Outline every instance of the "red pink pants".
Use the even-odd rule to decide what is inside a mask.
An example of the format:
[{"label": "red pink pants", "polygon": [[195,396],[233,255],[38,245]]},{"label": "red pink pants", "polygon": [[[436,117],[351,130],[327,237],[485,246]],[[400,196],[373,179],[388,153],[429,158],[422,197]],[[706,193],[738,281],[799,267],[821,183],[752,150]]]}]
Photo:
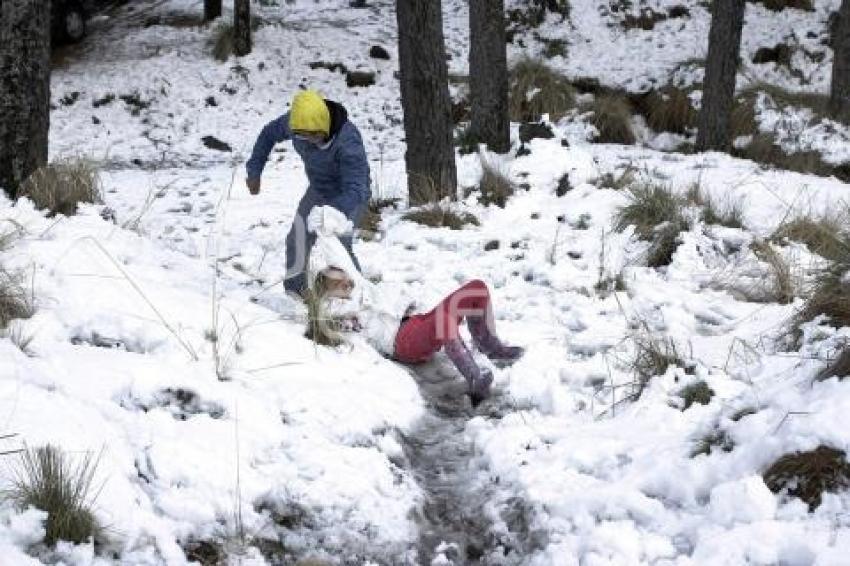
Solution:
[{"label": "red pink pants", "polygon": [[395,358],[404,363],[419,363],[429,360],[447,341],[459,339],[459,325],[466,316],[492,317],[490,294],[486,284],[480,280],[472,280],[446,297],[433,309],[427,313],[413,315],[401,324],[395,340]]}]

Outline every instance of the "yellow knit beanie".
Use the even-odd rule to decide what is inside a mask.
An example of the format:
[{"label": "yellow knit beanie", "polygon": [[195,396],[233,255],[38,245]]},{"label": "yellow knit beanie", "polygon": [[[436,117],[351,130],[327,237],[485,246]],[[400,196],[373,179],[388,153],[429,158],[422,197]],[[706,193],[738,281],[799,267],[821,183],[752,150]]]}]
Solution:
[{"label": "yellow knit beanie", "polygon": [[305,90],[297,93],[293,99],[290,112],[289,125],[291,131],[303,131],[322,132],[329,136],[331,123],[330,114],[328,107],[321,95],[317,91],[311,90]]}]

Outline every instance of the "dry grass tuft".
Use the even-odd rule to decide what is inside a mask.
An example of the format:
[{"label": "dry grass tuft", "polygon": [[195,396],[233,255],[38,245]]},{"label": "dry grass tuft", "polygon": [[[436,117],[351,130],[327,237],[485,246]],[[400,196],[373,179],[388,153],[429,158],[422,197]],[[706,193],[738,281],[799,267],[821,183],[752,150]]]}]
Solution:
[{"label": "dry grass tuft", "polygon": [[790,304],[796,295],[794,281],[789,265],[768,241],[758,240],[752,243],[750,248],[759,260],[766,263],[770,270],[770,277],[765,282],[765,286],[760,296],[750,296],[751,301],[757,299],[761,302],[774,302],[782,304]]},{"label": "dry grass tuft", "polygon": [[691,103],[688,93],[675,87],[667,87],[658,91],[652,91],[644,97],[642,105],[648,126],[658,132],[669,132],[677,134],[686,134],[696,126],[697,112]]},{"label": "dry grass tuft", "polygon": [[5,495],[19,510],[33,507],[48,513],[44,543],[50,546],[61,540],[79,544],[101,536],[102,529],[92,511],[93,500],[97,497],[92,493],[94,477],[100,458],[87,454],[75,465],[69,455],[55,446],[48,445],[34,449],[26,449],[21,453],[19,462],[13,471],[12,487]]},{"label": "dry grass tuft", "polygon": [[731,452],[734,448],[734,443],[732,439],[726,431],[721,429],[716,429],[702,437],[696,443],[690,455],[693,459],[700,455],[709,455],[716,450],[719,450],[726,453]]},{"label": "dry grass tuft", "polygon": [[479,221],[473,214],[466,212],[457,212],[445,204],[439,203],[435,203],[423,206],[405,213],[402,218],[419,224],[431,227],[446,227],[456,231],[462,229],[467,225],[472,225],[476,226],[480,225]]},{"label": "dry grass tuft", "polygon": [[307,308],[307,328],[305,332],[305,337],[319,345],[331,347],[337,347],[345,343],[344,339],[332,317],[328,314],[325,293],[320,289],[313,288],[305,292],[304,301]]},{"label": "dry grass tuft", "polygon": [[562,117],[575,106],[576,91],[566,78],[550,68],[541,61],[529,58],[522,60],[515,65],[511,72],[511,80],[509,109],[511,120],[519,122],[530,122],[539,120],[542,114],[548,114],[551,120],[556,120]]},{"label": "dry grass tuft", "polygon": [[828,364],[816,377],[816,381],[822,381],[834,377],[841,379],[850,376],[850,345],[844,347],[837,357]]},{"label": "dry grass tuft", "polygon": [[850,254],[839,261],[834,261],[828,266],[822,269],[817,276],[812,293],[802,310],[795,316],[795,326],[799,329],[800,325],[819,316],[825,316],[830,325],[837,328],[850,326],[850,279],[847,275],[850,270]]},{"label": "dry grass tuft", "polygon": [[612,172],[606,172],[590,182],[595,185],[598,189],[608,189],[618,191],[625,189],[635,183],[637,169],[634,165],[629,165],[616,175]]},{"label": "dry grass tuft", "polygon": [[49,210],[50,215],[61,214],[68,216],[75,214],[79,203],[102,203],[102,189],[98,169],[92,162],[84,159],[65,159],[40,168],[30,175],[18,190],[18,197],[29,197],[37,208]]},{"label": "dry grass tuft", "polygon": [[34,313],[34,307],[32,298],[22,284],[22,278],[19,274],[11,273],[4,268],[0,267],[0,329],[6,329],[13,320],[30,318]]},{"label": "dry grass tuft", "polygon": [[701,217],[706,224],[713,225],[719,225],[731,228],[735,228],[739,229],[743,228],[743,205],[741,201],[727,201],[721,204],[717,202],[704,192],[701,186],[695,182],[688,190],[684,198],[686,203],[699,208]]},{"label": "dry grass tuft", "polygon": [[632,110],[627,97],[621,94],[598,95],[594,100],[591,106],[592,115],[591,122],[598,132],[594,141],[600,143],[610,143],[628,145],[634,144],[636,140],[632,127]]},{"label": "dry grass tuft", "polygon": [[635,332],[631,337],[634,344],[634,357],[630,363],[630,370],[635,376],[635,387],[631,396],[633,400],[638,399],[652,378],[665,373],[669,367],[683,367],[684,363],[678,352],[674,342],[668,337],[660,337],[652,333],[646,326],[642,325],[641,329]]},{"label": "dry grass tuft", "polygon": [[477,189],[479,193],[479,203],[485,206],[494,205],[504,209],[508,199],[514,194],[516,187],[514,183],[509,177],[507,172],[497,163],[482,157],[480,161],[482,169],[482,176],[479,182]]},{"label": "dry grass tuft", "polygon": [[705,405],[709,404],[715,393],[708,385],[705,381],[700,380],[686,386],[677,393],[684,400],[682,411],[686,410],[695,404]]},{"label": "dry grass tuft", "polygon": [[623,231],[629,226],[634,226],[636,234],[643,240],[651,242],[647,253],[646,262],[649,267],[658,267],[669,265],[679,244],[679,233],[690,229],[690,223],[684,214],[685,203],[666,186],[657,183],[645,182],[630,186],[628,190],[631,202],[616,212],[614,228],[618,231]]},{"label": "dry grass tuft", "polygon": [[821,446],[814,450],[785,455],[771,465],[762,475],[768,488],[775,493],[785,492],[792,497],[797,497],[806,502],[810,511],[814,511],[821,503],[823,493],[847,489],[850,485],[850,465],[847,461],[845,452],[826,446]]},{"label": "dry grass tuft", "polygon": [[810,251],[830,260],[839,260],[850,253],[847,247],[850,241],[847,235],[848,230],[849,214],[829,214],[816,218],[809,215],[802,215],[782,223],[773,233],[770,237],[770,241],[776,243],[784,243],[788,241],[800,242],[806,245]]},{"label": "dry grass tuft", "polygon": [[754,135],[750,143],[742,149],[737,149],[732,152],[738,157],[781,169],[803,173],[827,176],[832,174],[834,167],[824,162],[820,154],[816,151],[804,151],[788,154],[778,145],[770,134],[761,133]]}]

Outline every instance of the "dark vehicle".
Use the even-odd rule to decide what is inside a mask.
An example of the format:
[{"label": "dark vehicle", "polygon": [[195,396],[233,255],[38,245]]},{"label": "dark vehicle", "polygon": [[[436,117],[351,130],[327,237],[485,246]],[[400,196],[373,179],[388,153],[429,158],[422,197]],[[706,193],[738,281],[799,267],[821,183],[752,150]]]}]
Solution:
[{"label": "dark vehicle", "polygon": [[52,41],[54,45],[65,43],[73,43],[81,41],[86,33],[86,21],[88,13],[83,3],[77,0],[53,0],[52,5],[52,27],[51,31]]}]

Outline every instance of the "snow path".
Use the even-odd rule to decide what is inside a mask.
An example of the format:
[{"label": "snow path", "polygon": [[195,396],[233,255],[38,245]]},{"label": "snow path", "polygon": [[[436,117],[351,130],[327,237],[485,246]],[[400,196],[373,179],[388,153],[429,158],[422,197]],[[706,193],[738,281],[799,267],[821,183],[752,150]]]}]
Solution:
[{"label": "snow path", "polygon": [[[415,425],[410,435],[402,435],[402,445],[414,478],[426,496],[416,518],[419,529],[418,551],[420,564],[520,564],[516,559],[506,561],[506,556],[517,551],[516,540],[505,541],[494,536],[492,520],[481,511],[492,498],[496,485],[481,481],[481,470],[476,469],[474,444],[464,434],[468,420],[478,411],[470,409],[465,383],[449,365],[434,362],[411,369],[426,403],[426,413]],[[481,409],[497,409],[503,393],[495,391],[493,396],[482,405]],[[495,558],[489,558],[495,552],[500,552]]]}]

